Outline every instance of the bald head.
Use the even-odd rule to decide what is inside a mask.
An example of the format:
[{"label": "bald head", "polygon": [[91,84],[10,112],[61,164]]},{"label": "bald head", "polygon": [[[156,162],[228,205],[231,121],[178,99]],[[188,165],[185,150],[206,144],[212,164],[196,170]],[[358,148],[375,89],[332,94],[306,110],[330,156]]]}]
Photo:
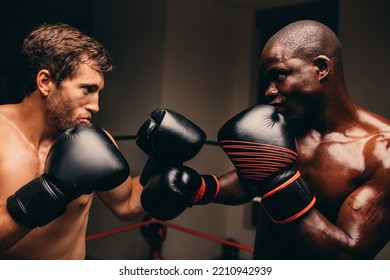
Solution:
[{"label": "bald head", "polygon": [[264,49],[272,45],[279,45],[285,48],[295,57],[311,60],[320,55],[327,55],[334,63],[334,69],[343,77],[342,53],[340,41],[335,33],[325,25],[316,21],[310,20],[302,20],[289,24],[272,36],[267,43]]}]

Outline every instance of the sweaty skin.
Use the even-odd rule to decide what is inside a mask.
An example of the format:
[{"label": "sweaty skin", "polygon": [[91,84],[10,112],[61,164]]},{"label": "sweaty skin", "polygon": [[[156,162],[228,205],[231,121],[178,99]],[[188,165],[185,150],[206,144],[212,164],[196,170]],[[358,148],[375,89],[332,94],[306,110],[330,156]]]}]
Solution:
[{"label": "sweaty skin", "polygon": [[284,227],[272,224],[262,211],[259,221],[255,246],[255,258],[283,259],[348,259],[352,258],[372,259],[387,242],[390,235],[390,195],[389,191],[390,173],[389,159],[390,153],[390,122],[384,118],[367,111],[352,102],[348,96],[344,84],[331,69],[332,63],[324,56],[312,61],[297,58],[282,45],[275,43],[270,45],[264,50],[261,61],[265,77],[269,77],[266,95],[275,107],[290,120],[296,134],[298,157],[297,168],[317,199],[315,208],[308,212],[306,216]]},{"label": "sweaty skin", "polygon": [[[297,140],[299,156],[297,167],[308,185],[317,198],[315,209],[311,210],[304,218],[296,221],[285,227],[270,223],[268,218],[262,211],[257,232],[255,258],[286,259],[343,259],[355,258],[372,259],[389,239],[389,212],[388,177],[389,167],[385,165],[390,155],[389,148],[389,133],[383,133],[384,129],[388,129],[388,124],[378,122],[376,126],[365,124],[350,131],[342,133],[332,133],[321,135],[314,131]],[[285,237],[290,234],[294,242],[289,242],[290,238]],[[365,111],[359,110],[359,114],[366,115]]]},{"label": "sweaty skin", "polygon": [[[281,225],[272,222],[260,206],[254,250],[254,259],[373,259],[386,244],[390,237],[390,121],[363,108],[352,101],[348,93],[344,79],[341,60],[341,45],[335,34],[328,28],[318,22],[310,21],[300,21],[287,26],[278,32],[269,40],[262,53],[259,66],[260,71],[261,87],[269,104],[274,106],[288,121],[296,138],[298,157],[296,165],[311,192],[316,196],[316,203],[305,215],[289,223]],[[256,195],[247,190],[240,184],[234,170],[220,177],[221,190],[215,202],[226,204],[237,204],[249,201]]]}]

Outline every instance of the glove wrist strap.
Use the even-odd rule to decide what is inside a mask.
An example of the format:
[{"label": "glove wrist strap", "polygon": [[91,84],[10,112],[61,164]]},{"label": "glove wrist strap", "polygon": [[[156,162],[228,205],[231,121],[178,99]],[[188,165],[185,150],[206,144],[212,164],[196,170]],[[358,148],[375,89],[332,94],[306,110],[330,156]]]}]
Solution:
[{"label": "glove wrist strap", "polygon": [[202,205],[210,203],[216,198],[219,192],[220,188],[219,182],[216,176],[212,175],[201,175],[202,181],[202,185],[201,187],[198,191],[194,199],[194,204]]},{"label": "glove wrist strap", "polygon": [[285,224],[294,221],[310,210],[314,205],[317,199],[311,193],[302,178],[300,178],[300,173],[296,172],[289,180],[279,186],[261,197],[261,203],[265,211],[272,221],[279,224]]},{"label": "glove wrist strap", "polygon": [[67,202],[63,197],[60,197],[60,192],[57,195],[53,185],[44,178],[44,176],[40,176],[22,187],[7,199],[7,209],[10,214],[15,220],[17,222],[28,228],[32,228],[44,226],[56,218],[65,213]]}]

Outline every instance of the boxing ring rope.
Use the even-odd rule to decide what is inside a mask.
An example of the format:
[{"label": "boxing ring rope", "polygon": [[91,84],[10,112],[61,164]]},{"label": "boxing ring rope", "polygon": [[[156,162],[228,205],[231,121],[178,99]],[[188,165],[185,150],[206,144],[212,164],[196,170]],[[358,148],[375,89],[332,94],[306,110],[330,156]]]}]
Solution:
[{"label": "boxing ring rope", "polygon": [[167,228],[171,228],[193,235],[209,240],[219,243],[223,244],[253,253],[254,249],[252,247],[235,242],[225,239],[209,234],[205,233],[192,229],[181,226],[170,222],[162,221],[152,219],[150,220],[144,221],[136,223],[126,226],[118,228],[87,236],[85,241],[89,241],[101,238],[137,228],[150,224],[155,223],[160,224],[167,227]]},{"label": "boxing ring rope", "polygon": [[102,238],[108,236],[109,236],[120,233],[126,231],[134,229],[139,227],[153,223],[155,223],[155,221],[151,220],[147,221],[145,221],[137,223],[122,227],[110,230],[104,231],[100,233],[90,235],[86,237],[86,241],[90,241],[96,239]]},{"label": "boxing ring rope", "polygon": [[252,247],[234,242],[215,236],[192,229],[188,228],[168,222],[158,221],[160,223],[168,227],[190,234],[219,243],[227,245],[243,250],[253,253],[254,249]]}]

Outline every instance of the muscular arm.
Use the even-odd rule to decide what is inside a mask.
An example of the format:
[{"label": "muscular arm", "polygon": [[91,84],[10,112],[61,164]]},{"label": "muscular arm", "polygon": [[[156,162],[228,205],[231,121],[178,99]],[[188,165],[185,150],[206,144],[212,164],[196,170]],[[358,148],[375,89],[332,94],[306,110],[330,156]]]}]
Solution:
[{"label": "muscular arm", "polygon": [[380,250],[388,241],[390,232],[389,198],[384,193],[380,194],[370,186],[365,185],[353,192],[343,203],[340,209],[337,220],[334,224],[318,210],[313,208],[301,218],[291,223],[282,226],[273,224],[263,212],[259,221],[255,247],[255,259],[373,259]]},{"label": "muscular arm", "polygon": [[[131,178],[130,176],[126,181],[116,188],[110,191],[106,192],[95,192],[99,198],[119,219],[128,221],[136,219],[142,216],[146,213],[143,208],[140,201],[140,197],[143,187],[139,181],[139,177]],[[116,144],[114,139],[111,134],[105,131],[112,141]]]},{"label": "muscular arm", "polygon": [[[365,182],[355,188],[343,201],[334,219],[324,212],[321,213],[323,207],[318,208],[314,207],[304,216],[290,224],[279,226],[273,224],[264,217],[260,219],[256,241],[256,258],[263,259],[315,259],[373,259],[388,241],[390,236],[390,195],[389,190],[390,172],[387,160],[390,155],[386,143],[374,140],[366,145],[365,156],[366,161],[365,170]],[[286,241],[285,235],[289,235],[293,242]],[[337,188],[328,184],[328,188]],[[325,190],[330,193],[331,189]]]},{"label": "muscular arm", "polygon": [[16,223],[9,214],[6,208],[5,204],[0,204],[0,253],[10,248],[14,245],[20,240],[27,234],[28,234],[30,230]]},{"label": "muscular arm", "polygon": [[[390,157],[389,140],[381,135],[377,135],[369,140],[365,145],[364,152],[366,163],[365,173],[367,178],[365,182],[349,195],[343,202],[340,208],[335,225],[330,224],[322,215],[315,211],[306,218],[299,227],[302,234],[307,233],[315,238],[315,244],[326,244],[326,249],[325,247],[318,248],[321,253],[324,257],[330,257],[354,259],[372,259],[388,241],[390,236],[390,196],[389,192],[390,172],[390,168],[388,160]],[[314,234],[310,232],[312,225],[316,225],[321,229]]]},{"label": "muscular arm", "polygon": [[230,205],[237,205],[246,203],[252,200],[254,196],[253,192],[247,188],[243,187],[239,180],[235,169],[219,177],[218,179],[220,186],[220,191],[214,202],[215,203]]},{"label": "muscular arm", "polygon": [[143,216],[145,212],[140,202],[140,196],[143,188],[139,181],[139,177],[132,179],[130,176],[123,184],[116,188],[110,191],[106,192],[97,192],[98,196],[101,200],[119,219],[124,220],[133,220]]},{"label": "muscular arm", "polygon": [[330,259],[372,259],[386,243],[389,238],[390,227],[389,206],[389,199],[385,193],[378,193],[375,188],[369,185],[365,185],[353,192],[344,202],[341,208],[335,225],[333,224],[318,211],[314,209],[303,219],[297,222],[298,229],[297,233],[306,250],[311,250],[313,254],[317,254],[319,258]]}]

